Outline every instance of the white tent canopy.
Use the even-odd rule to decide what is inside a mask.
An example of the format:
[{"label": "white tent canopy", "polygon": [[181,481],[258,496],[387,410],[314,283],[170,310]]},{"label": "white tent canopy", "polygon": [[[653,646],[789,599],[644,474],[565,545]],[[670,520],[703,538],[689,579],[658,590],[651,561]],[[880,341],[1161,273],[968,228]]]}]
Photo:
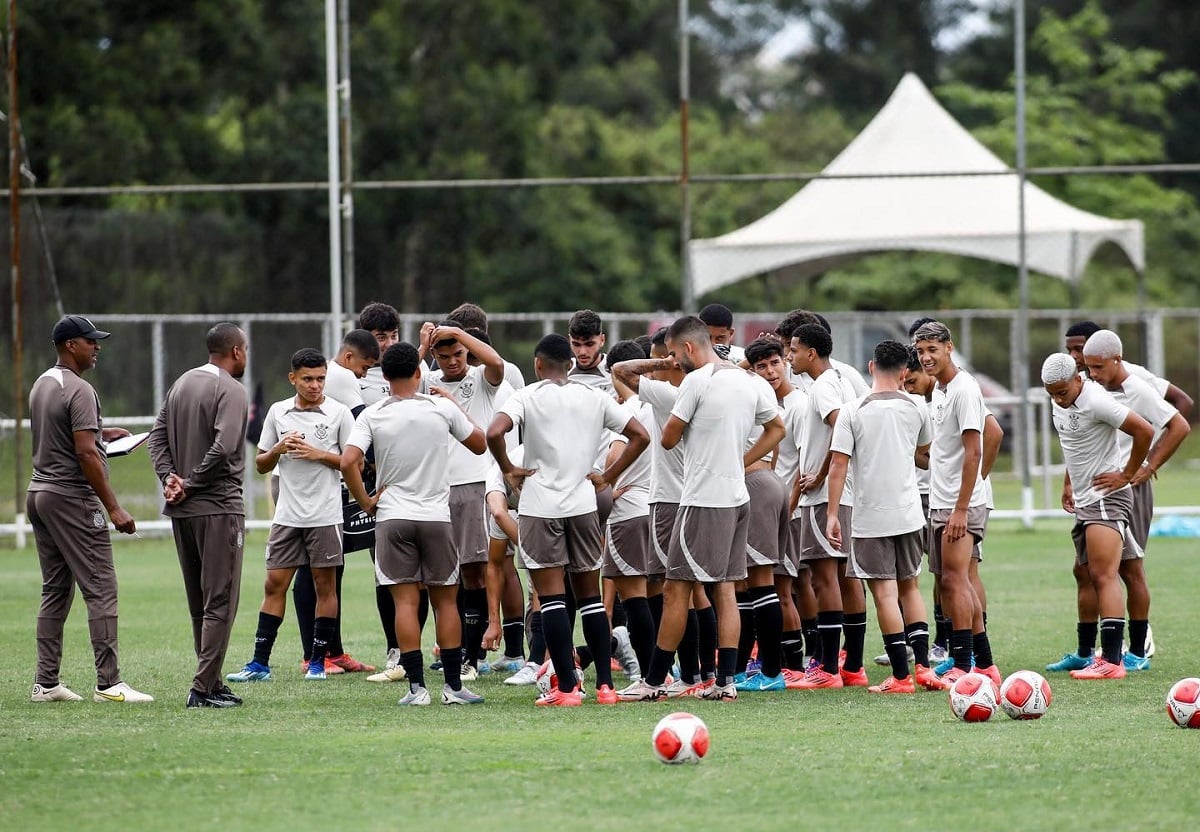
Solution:
[{"label": "white tent canopy", "polygon": [[[865,254],[890,250],[922,250],[963,255],[1017,266],[1019,255],[1017,175],[950,116],[914,74],[906,74],[882,110],[823,172],[842,175],[996,171],[1003,175],[958,177],[946,176],[881,179],[820,179],[812,181],[781,206],[755,222],[719,237],[689,241],[689,251],[694,293],[698,296],[752,275],[789,265],[797,275],[813,275]],[[1120,247],[1140,274],[1144,267],[1143,227],[1141,221],[1111,219],[1081,211],[1026,182],[1026,261],[1031,270],[1075,282],[1098,247],[1108,241]]]}]

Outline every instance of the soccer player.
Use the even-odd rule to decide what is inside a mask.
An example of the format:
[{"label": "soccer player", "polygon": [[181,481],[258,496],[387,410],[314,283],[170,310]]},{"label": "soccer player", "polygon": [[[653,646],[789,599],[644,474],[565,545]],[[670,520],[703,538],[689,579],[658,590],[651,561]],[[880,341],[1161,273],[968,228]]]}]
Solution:
[{"label": "soccer player", "polygon": [[27,492],[26,511],[33,529],[42,576],[42,590],[36,630],[37,664],[31,696],[33,703],[82,700],[59,679],[64,628],[77,582],[86,604],[97,676],[93,699],[97,702],[153,702],[153,696],[137,691],[121,680],[117,654],[117,583],[105,511],[119,533],[135,534],[135,520],[119,503],[109,482],[105,443],[130,434],[125,429],[103,427],[99,397],[82,375],[96,366],[101,347],[99,342],[111,336],[80,315],[65,315],[51,330],[58,360],[34,382],[28,398],[34,467]]},{"label": "soccer player", "polygon": [[[491,340],[487,338],[489,334],[488,319],[486,312],[479,306],[473,303],[466,302],[461,304],[449,313],[446,318],[454,322],[465,331],[480,330],[483,334],[485,343],[491,344]],[[505,380],[515,389],[519,389],[525,386],[524,375],[517,365],[505,360]],[[479,333],[471,332],[478,337]]]},{"label": "soccer player", "polygon": [[[677,319],[666,334],[669,354],[687,374],[660,439],[667,451],[684,443],[684,478],[678,517],[671,537],[664,593],[664,608],[657,641],[646,676],[618,693],[623,701],[655,700],[666,695],[665,680],[685,630],[690,601],[698,584],[711,584],[719,631],[716,683],[702,691],[703,698],[725,702],[738,698],[734,682],[740,626],[733,583],[746,579],[749,497],[745,482],[745,469],[771,451],[787,432],[769,388],[751,375],[720,358],[713,349],[705,323],[695,316]],[[749,449],[745,444],[755,425],[763,425],[763,432]]]},{"label": "soccer player", "polygon": [[[929,667],[926,610],[918,584],[926,523],[916,479],[917,460],[927,460],[932,434],[927,411],[901,390],[908,363],[908,347],[893,340],[877,344],[870,370],[874,382],[871,394],[844,405],[832,436],[828,495],[830,504],[837,504],[849,474],[855,483],[855,505],[851,530],[843,529],[836,513],[827,515],[827,537],[834,546],[842,549],[843,535],[849,530],[853,538],[847,572],[866,581],[872,593],[892,673],[882,684],[869,687],[870,692],[885,694],[914,693],[917,682],[934,691],[944,687]],[[916,684],[908,670],[909,642],[914,652]]]},{"label": "soccer player", "polygon": [[327,366],[325,395],[344,405],[355,415],[365,406],[360,382],[379,361],[380,351],[379,343],[370,331],[363,329],[353,329],[346,333],[337,352]]},{"label": "soccer player", "polygon": [[[1153,510],[1153,476],[1171,457],[1191,429],[1182,415],[1145,382],[1131,374],[1122,360],[1123,347],[1120,338],[1111,330],[1099,330],[1089,337],[1083,350],[1083,358],[1088,376],[1107,390],[1118,401],[1149,422],[1158,437],[1131,482],[1132,506],[1129,532],[1137,545],[1124,545],[1118,574],[1126,586],[1129,617],[1129,647],[1123,658],[1125,670],[1149,670],[1146,647],[1149,624],[1150,595],[1143,566],[1143,555],[1148,539]],[[1089,665],[1096,645],[1098,608],[1097,598],[1085,565],[1079,564],[1074,569],[1077,586],[1079,647],[1075,654],[1067,653],[1060,661],[1046,667],[1052,671],[1081,669]],[[1123,433],[1117,436],[1122,464],[1132,449],[1129,438]],[[1064,485],[1064,501],[1068,496],[1069,483]]]},{"label": "soccer player", "polygon": [[[1142,466],[1154,434],[1150,424],[1114,398],[1097,383],[1080,377],[1071,356],[1059,352],[1047,356],[1040,375],[1053,404],[1053,425],[1058,434],[1068,472],[1063,497],[1063,508],[1076,516],[1072,534],[1076,552],[1076,563],[1086,565],[1099,605],[1101,654],[1087,666],[1071,671],[1072,678],[1087,680],[1122,679],[1127,673],[1120,653],[1125,624],[1118,571],[1134,504],[1130,484]],[[1122,452],[1118,443],[1118,432],[1132,436],[1131,449],[1122,469]]]},{"label": "soccer player", "polygon": [[171,520],[192,622],[197,668],[185,707],[227,708],[243,704],[223,683],[221,670],[237,610],[242,570],[245,522],[243,492],[248,404],[245,388],[239,381],[247,364],[248,345],[245,333],[234,324],[225,322],[214,325],[205,336],[209,362],[182,375],[170,388],[147,442],[166,503],[164,512]]},{"label": "soccer player", "polygon": [[271,680],[270,656],[286,607],[286,592],[299,565],[307,566],[316,594],[313,639],[305,680],[325,680],[325,663],[334,634],[339,601],[336,593],[337,569],[343,562],[341,534],[342,508],[339,470],[341,457],[355,420],[348,407],[324,395],[327,361],[316,349],[304,348],[293,354],[288,379],[297,395],[272,404],[265,418],[255,461],[258,473],[267,474],[278,467],[280,492],[266,547],[266,576],[252,658],[242,670],[225,676],[234,683]]},{"label": "soccer player", "polygon": [[937,381],[930,412],[933,428],[933,440],[930,452],[930,571],[940,576],[942,606],[951,622],[951,654],[954,664],[942,678],[949,685],[973,669],[1000,683],[1000,674],[994,663],[983,617],[983,602],[971,580],[972,549],[985,537],[987,517],[987,490],[982,474],[984,450],[982,438],[987,414],[982,395],[974,378],[954,364],[951,331],[941,322],[929,322],[914,332],[915,347],[925,372]]},{"label": "soccer player", "polygon": [[[425,686],[421,638],[419,583],[427,588],[434,612],[445,683],[440,700],[445,705],[482,703],[483,698],[461,685],[462,635],[457,603],[459,564],[450,521],[449,442],[460,443],[477,456],[485,451],[484,436],[451,397],[421,395],[421,363],[416,346],[400,342],[385,350],[380,364],[392,395],[361,412],[339,463],[348,489],[363,510],[376,515],[376,569],[378,584],[388,587],[396,609],[394,626],[410,691],[397,703],[404,706],[428,706],[432,700]],[[360,471],[368,447],[374,449],[378,490],[375,496],[368,496]]]},{"label": "soccer player", "polygon": [[[1167,380],[1155,375],[1145,367],[1123,360],[1124,367],[1130,374],[1148,383],[1155,391],[1180,412],[1186,420],[1189,416],[1194,405],[1192,398],[1182,390]],[[1089,337],[1102,328],[1092,321],[1082,321],[1070,326],[1066,332],[1064,346],[1066,350],[1075,360],[1078,373],[1087,373],[1083,356],[1083,349]]]},{"label": "soccer player", "polygon": [[[861,664],[866,628],[865,598],[861,581],[846,574],[847,547],[834,546],[826,537],[827,514],[839,514],[843,527],[850,527],[853,499],[852,485],[848,482],[837,505],[828,504],[827,479],[830,460],[829,445],[842,405],[855,398],[852,385],[833,368],[829,359],[832,348],[831,334],[818,324],[807,323],[794,328],[791,343],[793,373],[813,379],[807,391],[809,398],[801,441],[800,473],[793,488],[791,503],[798,505],[801,515],[801,559],[808,564],[818,609],[819,663],[807,669],[804,679],[791,686],[801,689],[836,688],[869,684]],[[839,644],[844,631],[847,654],[841,668]]]},{"label": "soccer player", "polygon": [[733,313],[729,308],[721,304],[715,303],[706,306],[698,312],[698,317],[707,325],[714,350],[719,356],[735,364],[741,364],[746,358],[745,351],[739,346],[734,345],[735,331],[733,325]]},{"label": "soccer player", "polygon": [[603,331],[601,317],[592,310],[584,309],[574,313],[568,322],[568,333],[573,362],[569,375],[570,380],[599,388],[612,395],[612,384],[609,375],[605,368],[605,354],[603,350],[606,338]]},{"label": "soccer player", "polygon": [[[822,315],[803,309],[796,309],[789,312],[776,327],[776,334],[780,337],[786,348],[790,349],[791,337],[797,327],[806,324],[813,324],[819,326],[832,336],[832,327]],[[870,386],[856,367],[829,356],[829,363],[839,376],[849,383],[853,392],[856,397],[865,395],[870,392]],[[802,375],[799,380],[793,378],[793,383],[805,391],[811,382],[809,377]],[[789,353],[784,356],[790,359]]]},{"label": "soccer player", "polygon": [[[612,687],[610,629],[600,590],[601,530],[596,494],[621,476],[648,444],[648,435],[641,425],[607,393],[570,379],[572,344],[560,334],[544,336],[535,349],[535,372],[539,381],[512,394],[489,425],[487,443],[511,487],[519,492],[519,536],[524,560],[539,599],[542,627],[551,660],[558,673],[558,686],[537,699],[538,706],[567,706],[581,705],[581,695],[573,673],[572,626],[567,612],[565,575],[569,575],[582,622],[583,633],[596,667],[598,703],[613,704],[618,700]],[[593,471],[595,453],[607,431],[621,433],[628,441],[623,451],[600,475]],[[520,468],[511,462],[504,438],[515,427],[523,438],[524,458]]]}]

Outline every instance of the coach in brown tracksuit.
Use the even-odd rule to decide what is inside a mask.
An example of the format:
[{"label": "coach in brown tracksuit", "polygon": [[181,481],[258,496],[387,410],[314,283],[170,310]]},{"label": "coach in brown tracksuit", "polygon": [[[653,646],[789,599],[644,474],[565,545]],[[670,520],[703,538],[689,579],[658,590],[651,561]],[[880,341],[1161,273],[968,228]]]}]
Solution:
[{"label": "coach in brown tracksuit", "polygon": [[206,341],[210,362],[183,374],[171,387],[149,438],[149,451],[167,503],[163,514],[171,518],[191,616],[198,665],[186,707],[232,707],[242,703],[222,682],[222,667],[238,605],[242,567],[245,518],[242,493],[245,459],[245,434],[248,418],[248,399],[240,381],[246,366],[248,346],[245,333],[233,323],[219,323],[208,331]]}]

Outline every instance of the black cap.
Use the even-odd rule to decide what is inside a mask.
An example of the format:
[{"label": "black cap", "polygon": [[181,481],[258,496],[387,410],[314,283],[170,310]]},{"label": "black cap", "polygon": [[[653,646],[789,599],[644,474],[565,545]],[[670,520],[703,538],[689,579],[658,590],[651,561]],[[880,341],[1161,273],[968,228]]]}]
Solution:
[{"label": "black cap", "polygon": [[52,333],[52,341],[57,345],[73,338],[83,338],[91,340],[101,340],[110,337],[111,333],[97,329],[89,319],[76,315],[66,315],[55,324]]}]

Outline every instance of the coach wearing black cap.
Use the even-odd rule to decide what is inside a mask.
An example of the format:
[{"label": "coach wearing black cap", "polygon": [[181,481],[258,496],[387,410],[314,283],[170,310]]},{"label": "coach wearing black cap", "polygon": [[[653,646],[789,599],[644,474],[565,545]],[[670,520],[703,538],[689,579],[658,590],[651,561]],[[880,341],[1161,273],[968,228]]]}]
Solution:
[{"label": "coach wearing black cap", "polygon": [[117,657],[117,585],[106,513],[119,532],[132,534],[135,530],[134,518],[120,506],[109,484],[105,442],[128,435],[125,429],[103,428],[98,396],[82,375],[96,365],[102,340],[111,337],[86,318],[72,315],[58,320],[52,332],[58,362],[39,377],[31,389],[29,401],[33,451],[33,472],[27,495],[27,513],[34,532],[43,579],[41,605],[36,626],[37,666],[31,698],[33,702],[81,701],[59,678],[64,627],[77,583],[86,604],[97,673],[94,701],[124,703],[153,701],[153,697],[137,691],[120,680]]}]

